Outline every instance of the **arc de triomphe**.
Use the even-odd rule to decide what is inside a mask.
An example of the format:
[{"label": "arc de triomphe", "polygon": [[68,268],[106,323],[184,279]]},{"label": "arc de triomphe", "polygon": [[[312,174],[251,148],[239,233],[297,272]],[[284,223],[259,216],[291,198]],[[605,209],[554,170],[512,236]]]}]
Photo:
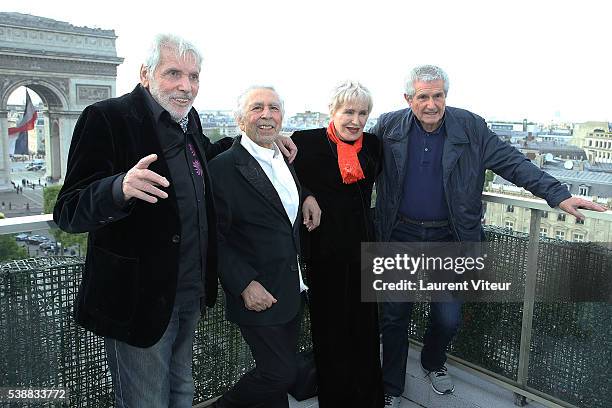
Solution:
[{"label": "arc de triomphe", "polygon": [[89,104],[115,96],[117,67],[124,59],[117,57],[115,43],[116,38],[115,31],[74,26],[68,23],[41,17],[17,13],[0,12],[0,133],[2,142],[0,146],[0,184],[10,184],[10,164],[8,152],[8,98],[18,87],[25,86],[38,94],[45,105],[45,122],[48,126],[45,141],[47,174],[56,180],[64,178],[68,152],[73,129],[80,113]]}]

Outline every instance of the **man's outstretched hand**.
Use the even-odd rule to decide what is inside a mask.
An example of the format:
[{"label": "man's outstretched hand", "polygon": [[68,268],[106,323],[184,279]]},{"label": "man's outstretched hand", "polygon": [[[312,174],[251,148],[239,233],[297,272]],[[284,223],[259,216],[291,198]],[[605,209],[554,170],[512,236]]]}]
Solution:
[{"label": "man's outstretched hand", "polygon": [[567,213],[572,215],[580,220],[584,220],[584,215],[576,210],[579,208],[596,211],[603,212],[607,210],[607,208],[603,206],[581,198],[575,197],[570,197],[559,204],[559,208]]},{"label": "man's outstretched hand", "polygon": [[148,169],[150,164],[157,160],[157,154],[152,154],[143,158],[132,168],[128,171],[124,177],[122,186],[125,202],[132,198],[136,198],[151,203],[156,203],[159,198],[167,198],[168,194],[157,187],[168,187],[169,183],[167,179]]}]

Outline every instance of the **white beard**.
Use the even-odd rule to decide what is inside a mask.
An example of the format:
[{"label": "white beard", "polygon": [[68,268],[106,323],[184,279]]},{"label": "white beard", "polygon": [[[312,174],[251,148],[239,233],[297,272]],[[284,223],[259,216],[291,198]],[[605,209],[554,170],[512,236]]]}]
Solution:
[{"label": "white beard", "polygon": [[[168,111],[173,120],[178,122],[182,118],[186,117],[192,106],[193,105],[193,98],[190,92],[188,93],[181,92],[169,93],[164,93],[160,90],[155,81],[151,80],[149,89],[151,94],[156,101],[167,111]],[[192,103],[186,107],[181,109],[176,107],[172,104],[171,99],[176,97],[180,97],[187,98],[191,99]]]}]

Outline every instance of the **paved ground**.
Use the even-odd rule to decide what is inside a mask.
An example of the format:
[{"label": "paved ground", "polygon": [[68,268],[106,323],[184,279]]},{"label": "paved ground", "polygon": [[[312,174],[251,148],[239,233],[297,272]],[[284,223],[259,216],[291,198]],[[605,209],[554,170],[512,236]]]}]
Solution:
[{"label": "paved ground", "polygon": [[[23,188],[23,193],[18,194],[12,185],[7,186],[13,190],[11,191],[0,192],[0,212],[4,213],[5,217],[14,217],[41,214],[43,207],[43,188],[45,185],[45,176],[43,172],[39,171],[29,171],[24,168],[29,162],[11,162],[11,179],[14,184]],[[24,179],[27,183],[23,184]]]},{"label": "paved ground", "polygon": [[0,212],[4,213],[6,218],[31,215],[41,214],[43,209],[43,187],[35,185],[35,188],[27,187],[23,187],[23,193],[16,193],[15,190],[8,192],[0,192]]},{"label": "paved ground", "polygon": [[[11,162],[11,181],[15,184],[6,186],[4,191],[0,191],[0,211],[7,218],[41,214],[43,213],[43,189],[45,185],[45,179],[44,172],[38,171],[29,171],[24,168],[30,162]],[[18,244],[27,250],[29,255],[35,257],[44,255],[44,251],[40,249],[38,244],[28,244],[20,240]],[[32,233],[45,236],[53,240],[53,238],[48,230],[39,230],[35,231],[26,231],[27,234]],[[14,186],[24,187],[18,194]],[[26,181],[25,185],[22,181]]]}]

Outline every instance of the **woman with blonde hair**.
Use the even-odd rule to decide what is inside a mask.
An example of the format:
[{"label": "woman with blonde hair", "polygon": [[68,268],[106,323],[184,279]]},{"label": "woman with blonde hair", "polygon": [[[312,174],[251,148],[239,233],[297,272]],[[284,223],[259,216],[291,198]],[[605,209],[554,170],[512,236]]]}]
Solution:
[{"label": "woman with blonde hair", "polygon": [[292,138],[299,152],[293,165],[300,181],[316,199],[321,209],[321,219],[319,227],[310,231],[306,227],[302,229],[303,256],[306,261],[310,300],[313,345],[319,385],[319,408],[340,407],[378,408],[384,406],[376,303],[360,302],[360,242],[374,241],[373,225],[370,213],[370,206],[373,184],[379,168],[381,153],[380,143],[374,135],[363,132],[372,107],[372,99],[369,91],[357,81],[344,81],[333,90],[330,105],[330,122],[329,127],[295,132]]}]

